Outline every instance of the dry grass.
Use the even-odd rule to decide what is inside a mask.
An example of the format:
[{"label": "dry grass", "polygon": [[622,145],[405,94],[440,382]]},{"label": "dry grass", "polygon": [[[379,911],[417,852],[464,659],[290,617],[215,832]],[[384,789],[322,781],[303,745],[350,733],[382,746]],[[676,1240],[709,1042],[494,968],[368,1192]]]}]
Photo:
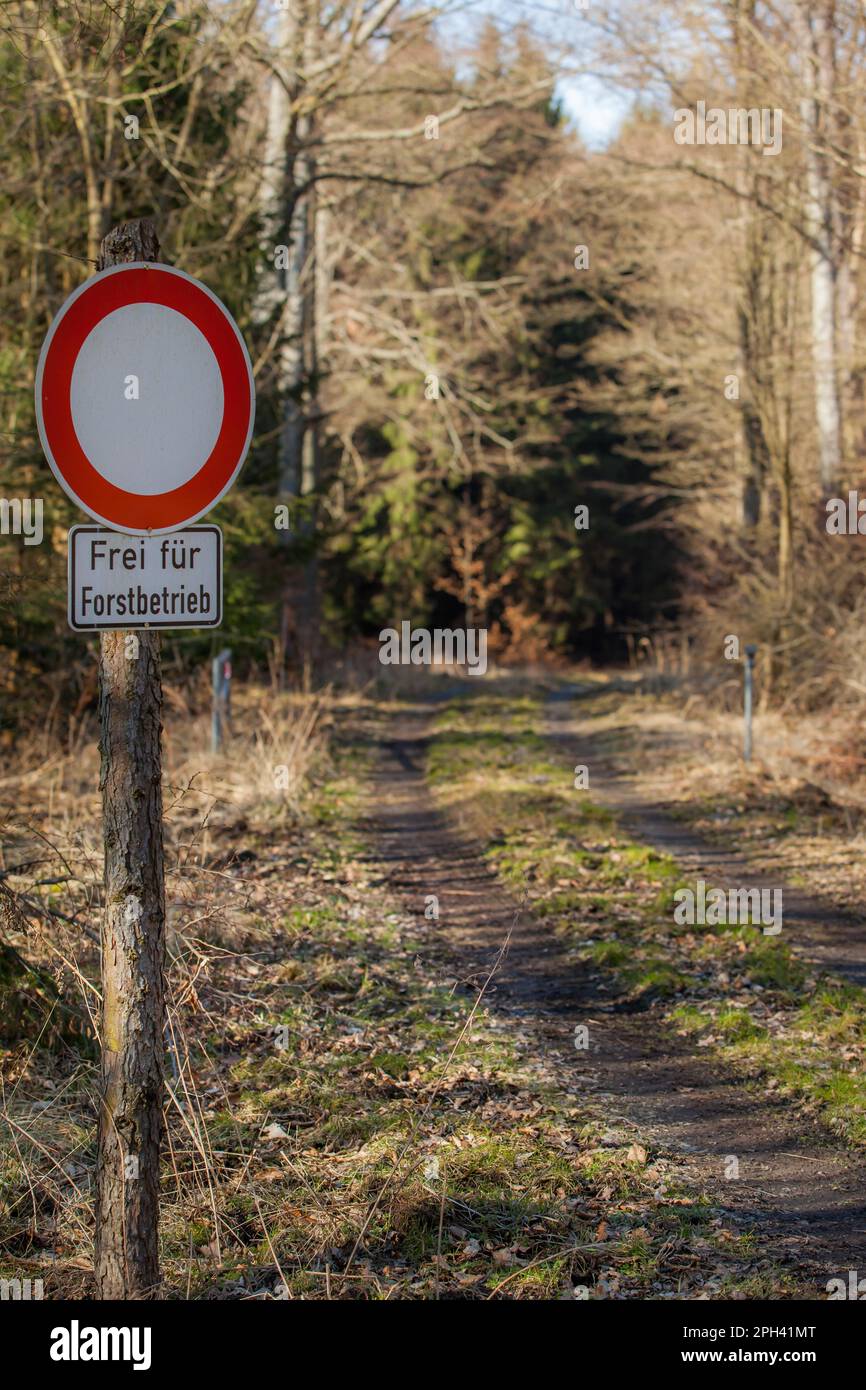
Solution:
[{"label": "dry grass", "polygon": [[[1,1052],[3,1243],[15,1269],[43,1274],[47,1250],[63,1267],[68,1292],[87,1286],[92,1235],[90,1183],[93,1163],[99,999],[98,942],[102,862],[98,759],[93,718],[78,723],[61,749],[43,732],[21,741],[7,755],[0,780],[4,881],[20,911],[4,941],[58,989],[54,1000],[31,975],[4,980],[2,1028],[9,1045]],[[209,753],[210,721],[175,707],[167,709],[164,754],[168,979],[171,1079],[168,1110],[169,1158],[178,1187],[213,1207],[214,1154],[196,1085],[196,1035],[202,1021],[202,988],[228,961],[246,963],[247,926],[279,911],[278,894],[248,882],[237,866],[245,861],[248,818],[275,826],[297,823],[315,769],[320,777],[327,769],[322,701],[247,690],[239,694],[232,734],[220,756]],[[65,1005],[76,1012],[72,1028],[66,1028]]]}]

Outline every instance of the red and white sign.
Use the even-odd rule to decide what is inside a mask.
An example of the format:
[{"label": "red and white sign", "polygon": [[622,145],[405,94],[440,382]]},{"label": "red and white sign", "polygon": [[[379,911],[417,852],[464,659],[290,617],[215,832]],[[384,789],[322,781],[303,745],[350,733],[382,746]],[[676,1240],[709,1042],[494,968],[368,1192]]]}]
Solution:
[{"label": "red and white sign", "polygon": [[109,268],[84,283],[66,300],[51,326],[40,353],[36,379],[36,411],[40,439],[49,464],[64,490],[85,512],[112,529],[134,533],[173,531],[185,527],[208,512],[233,485],[249,448],[254,422],[255,397],[251,362],[239,330],[224,305],[207,287],[173,266],[137,262]]}]

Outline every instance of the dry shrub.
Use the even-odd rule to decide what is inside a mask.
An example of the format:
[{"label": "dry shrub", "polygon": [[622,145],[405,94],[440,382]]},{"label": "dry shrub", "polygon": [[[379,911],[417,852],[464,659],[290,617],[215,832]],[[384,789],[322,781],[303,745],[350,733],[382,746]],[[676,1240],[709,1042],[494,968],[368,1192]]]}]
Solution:
[{"label": "dry shrub", "polygon": [[489,636],[489,648],[503,665],[525,664],[554,666],[563,662],[553,652],[550,628],[539,620],[538,615],[519,603],[508,602],[503,606],[502,620],[493,624]]},{"label": "dry shrub", "polygon": [[718,702],[731,709],[742,700],[742,674],[724,655],[725,638],[733,634],[739,638],[741,661],[747,643],[757,644],[756,693],[761,705],[806,713],[829,709],[850,710],[857,721],[866,693],[866,647],[861,636],[866,628],[865,537],[827,535],[823,511],[796,532],[793,585],[790,599],[785,602],[780,588],[774,535],[768,522],[762,533],[766,541],[735,539],[715,556],[713,572],[697,576],[688,600],[687,617],[696,665],[712,678]]},{"label": "dry shrub", "polygon": [[248,810],[255,805],[283,800],[293,812],[297,812],[302,791],[316,762],[323,757],[325,743],[323,715],[328,698],[326,694],[318,697],[263,695],[261,699],[248,701],[244,708],[241,722],[235,721],[234,731],[227,740],[220,768],[233,805],[240,810]]}]

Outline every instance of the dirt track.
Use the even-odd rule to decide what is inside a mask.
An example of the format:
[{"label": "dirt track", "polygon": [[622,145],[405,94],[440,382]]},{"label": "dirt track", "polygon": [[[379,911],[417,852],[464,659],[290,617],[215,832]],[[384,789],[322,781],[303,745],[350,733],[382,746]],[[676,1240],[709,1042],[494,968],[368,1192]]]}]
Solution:
[{"label": "dirt track", "polygon": [[[675,1157],[677,1169],[703,1187],[731,1226],[757,1232],[761,1258],[797,1267],[815,1281],[816,1297],[822,1297],[826,1280],[851,1269],[866,1269],[866,1165],[809,1123],[789,1104],[746,1087],[741,1079],[673,1033],[657,1015],[655,1006],[631,1013],[590,966],[570,958],[566,944],[517,902],[489,871],[481,852],[437,808],[424,779],[425,754],[434,704],[395,718],[379,745],[373,804],[362,825],[391,887],[413,914],[423,917],[426,896],[439,897],[441,941],[457,974],[470,987],[484,980],[510,932],[508,953],[492,984],[488,1001],[530,1036],[548,1065],[554,1064],[563,1089],[591,1099],[615,1123]],[[593,762],[592,795],[622,809],[633,832],[676,855],[688,870],[711,866],[717,880],[723,868],[719,857],[656,808],[636,804],[625,785],[605,780],[603,763],[587,756],[587,731],[580,728],[571,699],[551,704],[548,734],[561,748],[565,763]],[[837,922],[822,930],[823,908],[791,892],[798,913],[799,949],[837,971],[844,963],[844,925]],[[572,1038],[576,1024],[589,1025],[590,1051],[575,1051]],[[750,884],[761,882],[728,856],[723,869]],[[723,1178],[728,1154],[739,1158],[739,1180]]]}]

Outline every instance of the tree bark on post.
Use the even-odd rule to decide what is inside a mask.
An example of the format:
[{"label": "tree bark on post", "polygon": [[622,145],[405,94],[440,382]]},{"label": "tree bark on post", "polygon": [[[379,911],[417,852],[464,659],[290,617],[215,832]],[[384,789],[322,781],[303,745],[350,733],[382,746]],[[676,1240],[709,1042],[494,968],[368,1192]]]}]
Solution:
[{"label": "tree bark on post", "polygon": [[[162,699],[159,633],[101,633],[99,713],[105,871],[105,903],[102,925],[102,1059],[96,1182],[95,1272],[98,1296],[103,1299],[153,1298],[158,1288],[159,1163],[163,1124],[165,906],[161,774]],[[112,229],[101,243],[99,269],[131,261],[158,261],[160,245],[152,222],[140,219]]]}]

